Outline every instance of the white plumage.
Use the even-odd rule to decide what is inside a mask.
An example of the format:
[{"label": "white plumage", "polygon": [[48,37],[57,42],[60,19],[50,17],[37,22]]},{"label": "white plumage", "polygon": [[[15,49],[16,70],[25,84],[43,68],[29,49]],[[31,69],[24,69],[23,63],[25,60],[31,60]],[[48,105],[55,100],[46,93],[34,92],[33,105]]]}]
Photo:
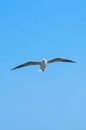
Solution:
[{"label": "white plumage", "polygon": [[41,62],[37,61],[30,61],[25,63],[13,68],[14,69],[10,69],[13,70],[23,67],[33,65],[39,65],[40,67],[40,71],[44,71],[46,69],[47,65],[47,64],[55,62],[63,62],[76,63],[75,61],[67,59],[61,58],[55,58],[48,60],[47,60],[44,58]]}]

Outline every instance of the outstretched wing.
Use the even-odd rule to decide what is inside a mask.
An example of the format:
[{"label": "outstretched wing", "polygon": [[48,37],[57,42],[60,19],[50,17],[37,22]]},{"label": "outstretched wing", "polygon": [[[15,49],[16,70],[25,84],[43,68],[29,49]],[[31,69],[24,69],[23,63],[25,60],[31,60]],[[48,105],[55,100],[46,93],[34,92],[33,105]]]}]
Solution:
[{"label": "outstretched wing", "polygon": [[48,59],[47,63],[58,62],[67,62],[76,63],[76,62],[68,59],[60,58],[54,58],[49,60]]},{"label": "outstretched wing", "polygon": [[27,62],[18,66],[15,67],[10,70],[14,70],[22,67],[33,65],[40,65],[42,63],[40,62],[34,61],[31,61]]}]

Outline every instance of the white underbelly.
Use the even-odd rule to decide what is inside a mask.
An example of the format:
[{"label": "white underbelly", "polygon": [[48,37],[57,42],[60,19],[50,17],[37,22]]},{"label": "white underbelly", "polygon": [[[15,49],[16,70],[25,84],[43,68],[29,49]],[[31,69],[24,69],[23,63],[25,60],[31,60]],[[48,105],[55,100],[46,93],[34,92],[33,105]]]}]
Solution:
[{"label": "white underbelly", "polygon": [[40,68],[41,70],[45,70],[47,66],[47,61],[43,61],[41,64]]}]

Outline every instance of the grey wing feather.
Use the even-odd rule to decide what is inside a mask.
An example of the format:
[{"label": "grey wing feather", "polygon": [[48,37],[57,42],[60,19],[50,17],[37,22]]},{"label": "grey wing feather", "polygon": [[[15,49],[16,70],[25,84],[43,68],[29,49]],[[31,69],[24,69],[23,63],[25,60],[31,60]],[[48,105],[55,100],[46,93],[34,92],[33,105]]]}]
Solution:
[{"label": "grey wing feather", "polygon": [[51,59],[47,61],[48,63],[57,62],[66,62],[77,63],[75,61],[67,59],[59,58],[55,58]]},{"label": "grey wing feather", "polygon": [[18,66],[15,66],[17,67],[10,69],[13,70],[23,67],[33,65],[40,65],[41,63],[42,62],[30,61],[28,62],[27,62]]}]

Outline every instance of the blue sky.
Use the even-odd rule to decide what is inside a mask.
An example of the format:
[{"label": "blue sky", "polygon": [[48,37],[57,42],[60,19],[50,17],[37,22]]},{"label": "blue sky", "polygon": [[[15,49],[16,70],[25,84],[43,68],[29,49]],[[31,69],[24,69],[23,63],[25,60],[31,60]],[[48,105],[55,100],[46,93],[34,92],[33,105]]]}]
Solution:
[{"label": "blue sky", "polygon": [[[56,1],[58,0],[45,0],[19,1],[21,0],[9,1],[4,0],[0,2],[0,65],[0,125],[0,129],[3,130],[58,130],[86,130],[86,62],[85,58],[86,54],[86,1],[84,0],[81,1],[75,0],[70,1],[66,0]],[[10,69],[24,62],[31,60],[40,60],[44,57],[48,59],[55,57],[61,57],[75,60],[78,64],[58,63],[49,65],[47,69],[44,73],[39,73],[37,70],[40,68],[37,66],[32,66],[13,71],[10,71]]]}]

